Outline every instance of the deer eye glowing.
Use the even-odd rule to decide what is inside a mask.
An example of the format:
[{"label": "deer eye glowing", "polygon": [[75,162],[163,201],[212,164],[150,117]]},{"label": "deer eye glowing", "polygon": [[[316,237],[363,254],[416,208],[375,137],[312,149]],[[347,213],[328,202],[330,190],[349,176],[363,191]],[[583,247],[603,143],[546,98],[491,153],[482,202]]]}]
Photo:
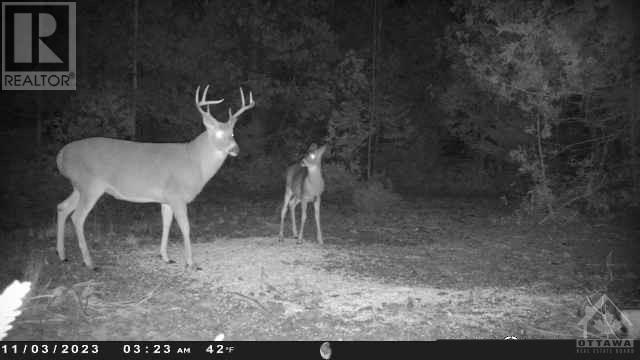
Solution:
[{"label": "deer eye glowing", "polygon": [[220,130],[217,130],[215,133],[215,137],[218,139],[222,139],[224,136],[224,131]]},{"label": "deer eye glowing", "polygon": [[310,154],[310,158],[313,159],[315,159],[316,155],[314,154]]}]

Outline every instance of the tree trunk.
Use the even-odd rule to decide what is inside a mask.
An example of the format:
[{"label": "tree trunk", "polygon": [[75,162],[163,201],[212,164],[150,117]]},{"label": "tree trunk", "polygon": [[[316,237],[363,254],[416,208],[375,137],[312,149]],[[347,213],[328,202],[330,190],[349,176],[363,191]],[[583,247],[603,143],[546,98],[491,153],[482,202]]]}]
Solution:
[{"label": "tree trunk", "polygon": [[35,139],[36,149],[40,148],[42,144],[43,121],[42,110],[42,91],[36,91],[36,120],[35,135]]},{"label": "tree trunk", "polygon": [[367,142],[367,156],[366,179],[369,180],[372,175],[373,153],[373,138],[376,131],[376,82],[378,35],[378,28],[377,24],[378,12],[377,0],[373,0],[372,7],[372,63],[371,84],[370,107],[370,127]]},{"label": "tree trunk", "polygon": [[143,137],[141,124],[138,124],[137,117],[137,107],[138,69],[137,48],[138,26],[138,0],[134,0],[133,5],[133,55],[132,84],[132,99],[131,120],[133,125],[134,133],[134,139],[141,140]]},{"label": "tree trunk", "polygon": [[631,129],[631,142],[630,140],[631,152],[632,176],[633,185],[634,203],[640,203],[640,123],[640,93],[637,85],[634,81],[635,71],[635,66],[632,65],[630,80],[630,92],[631,96],[629,98]]}]

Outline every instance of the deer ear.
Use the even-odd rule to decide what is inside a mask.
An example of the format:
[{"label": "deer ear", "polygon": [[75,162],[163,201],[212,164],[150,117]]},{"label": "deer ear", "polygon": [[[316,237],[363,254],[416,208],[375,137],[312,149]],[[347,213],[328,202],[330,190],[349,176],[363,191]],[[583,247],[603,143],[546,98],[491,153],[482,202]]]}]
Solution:
[{"label": "deer ear", "polygon": [[312,152],[316,150],[317,149],[317,145],[314,143],[312,143],[309,148],[308,151],[308,152]]},{"label": "deer ear", "polygon": [[319,152],[320,155],[323,155],[327,148],[327,145],[324,145],[320,147]]}]

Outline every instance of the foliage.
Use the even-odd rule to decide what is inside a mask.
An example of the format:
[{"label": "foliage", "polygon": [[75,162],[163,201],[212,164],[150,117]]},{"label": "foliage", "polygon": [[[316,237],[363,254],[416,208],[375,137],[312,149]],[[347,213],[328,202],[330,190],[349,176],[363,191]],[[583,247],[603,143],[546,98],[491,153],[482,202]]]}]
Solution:
[{"label": "foliage", "polygon": [[323,195],[323,200],[342,205],[353,205],[359,210],[369,212],[373,212],[383,210],[389,206],[393,206],[396,202],[400,201],[401,197],[392,191],[390,183],[384,178],[380,176],[372,177],[371,181],[359,181],[357,176],[343,165],[336,163],[330,163],[323,166],[323,175],[326,185],[326,189]]},{"label": "foliage", "polygon": [[453,196],[468,195],[472,196],[495,195],[505,191],[506,185],[496,180],[496,178],[503,177],[509,178],[507,174],[497,173],[499,174],[491,173],[484,163],[480,158],[477,159],[461,157],[450,157],[449,161],[438,164],[434,166],[433,173],[429,177],[425,179],[423,185],[425,193],[433,195],[449,195]]},{"label": "foliage", "polygon": [[[343,165],[358,178],[370,160],[376,170],[386,169],[385,157],[390,153],[401,153],[412,141],[424,137],[417,129],[427,123],[436,124],[438,119],[432,116],[433,106],[422,101],[433,96],[433,85],[423,83],[426,76],[435,81],[443,46],[435,39],[424,39],[425,28],[435,34],[442,29],[440,14],[447,9],[424,4],[413,8],[390,2],[380,8],[379,21],[384,24],[379,32],[376,82],[372,83],[372,52],[370,38],[370,3],[327,2],[316,0],[265,2],[254,0],[235,2],[210,1],[179,3],[173,1],[133,2],[117,7],[94,0],[88,0],[78,11],[78,29],[77,43],[79,83],[77,93],[66,95],[65,101],[57,101],[48,95],[38,107],[53,108],[61,115],[42,117],[48,132],[57,145],[88,136],[106,136],[148,141],[189,141],[203,129],[193,101],[196,86],[210,84],[209,98],[224,98],[225,102],[210,109],[218,120],[226,121],[228,108],[238,108],[238,87],[253,91],[257,106],[238,123],[236,134],[244,156],[260,154],[289,159],[313,142],[329,142],[332,150],[327,159]],[[137,20],[132,17],[134,3],[138,5]],[[248,143],[240,143],[246,130]],[[241,172],[240,167],[233,166],[228,170]],[[133,74],[137,80],[133,90]],[[375,85],[376,97],[371,95]],[[407,46],[400,39],[410,41]]]},{"label": "foliage", "polygon": [[336,95],[338,102],[336,107],[332,112],[329,120],[327,141],[332,144],[332,153],[335,157],[343,162],[349,171],[356,173],[360,172],[362,164],[359,152],[363,147],[372,130],[367,103],[367,99],[369,84],[365,71],[365,60],[357,56],[355,52],[349,51],[337,68]]},{"label": "foliage", "polygon": [[402,199],[399,195],[386,188],[380,181],[373,179],[372,180],[358,183],[353,193],[353,202],[357,209],[366,212],[378,212],[383,211],[397,204]]},{"label": "foliage", "polygon": [[[140,61],[145,65],[144,73],[153,76],[143,76],[141,93],[142,103],[169,115],[168,119],[171,124],[182,125],[184,114],[192,114],[183,106],[192,106],[191,98],[197,84],[212,83],[212,96],[225,97],[225,103],[218,108],[222,110],[219,120],[226,121],[226,107],[238,105],[238,86],[251,89],[256,97],[256,113],[272,110],[276,114],[284,115],[274,121],[274,126],[280,128],[283,138],[302,135],[293,127],[317,128],[325,124],[333,101],[328,82],[333,75],[328,69],[339,56],[332,30],[319,14],[323,7],[314,1],[300,2],[286,1],[266,4],[256,4],[207,2],[199,6],[173,7],[163,1],[164,7],[149,3],[141,37]],[[164,88],[165,95],[157,96],[156,91]],[[300,142],[307,142],[309,138],[302,138]],[[266,115],[260,121],[269,120]],[[277,143],[282,139],[274,138]]]},{"label": "foliage", "polygon": [[58,115],[52,118],[47,125],[49,134],[55,144],[62,145],[78,139],[95,136],[100,136],[118,138],[130,138],[134,132],[133,123],[131,113],[131,107],[127,93],[116,89],[100,89],[98,90],[86,90],[79,92],[71,101],[70,109],[63,115]]},{"label": "foliage", "polygon": [[[612,171],[612,162],[628,163],[634,140],[622,131],[635,120],[629,107],[630,93],[624,90],[624,78],[633,62],[632,41],[629,16],[620,16],[621,1],[601,2],[577,1],[568,7],[562,3],[529,1],[461,1],[454,1],[451,11],[461,22],[449,28],[449,37],[455,45],[452,49],[454,68],[461,73],[460,81],[470,76],[479,91],[488,93],[485,97],[489,102],[518,109],[521,116],[502,116],[490,121],[495,123],[495,136],[485,136],[491,127],[485,126],[490,114],[480,112],[476,118],[470,115],[474,106],[454,94],[466,92],[460,85],[453,85],[442,101],[450,114],[457,118],[451,123],[464,125],[457,132],[484,135],[474,138],[466,137],[476,148],[484,149],[488,138],[511,137],[515,129],[530,138],[512,147],[511,158],[520,164],[520,171],[528,174],[534,181],[529,196],[549,212],[579,200],[593,198],[599,191],[616,186],[608,176]],[[612,158],[610,148],[622,146],[623,152]],[[606,94],[603,89],[616,89],[615,93]]]},{"label": "foliage", "polygon": [[323,200],[344,205],[351,205],[353,200],[352,195],[358,184],[357,177],[344,166],[336,163],[323,164],[323,177],[326,184],[326,188],[323,196]]},{"label": "foliage", "polygon": [[527,142],[528,140],[520,125],[514,119],[521,115],[515,107],[503,103],[498,97],[475,85],[473,81],[462,74],[461,80],[451,83],[438,98],[438,104],[444,112],[444,123],[450,134],[460,139],[473,150],[482,154],[496,157],[504,161],[509,159],[509,151],[517,146]]},{"label": "foliage", "polygon": [[216,176],[215,182],[231,185],[236,188],[242,189],[243,193],[253,195],[269,195],[283,191],[285,182],[284,171],[286,168],[286,163],[280,161],[274,156],[262,155],[246,158],[241,161],[226,165]]},{"label": "foliage", "polygon": [[[504,183],[503,179],[479,165],[490,161],[515,162],[529,186],[527,199],[536,201],[535,207],[548,212],[573,204],[595,212],[606,212],[639,199],[640,180],[637,111],[632,108],[637,99],[631,84],[637,83],[638,69],[633,67],[633,22],[621,1],[575,2],[527,1],[453,0],[449,3],[383,2],[377,18],[371,17],[371,3],[305,0],[221,2],[217,0],[181,3],[165,0],[138,2],[137,37],[133,38],[132,2],[120,8],[94,0],[88,0],[79,11],[78,47],[80,90],[65,102],[47,96],[41,106],[65,107],[58,118],[40,117],[58,144],[86,136],[101,135],[149,141],[188,141],[203,129],[193,103],[195,87],[211,83],[210,98],[225,98],[225,102],[210,109],[219,120],[226,121],[227,108],[238,108],[238,86],[252,91],[258,105],[239,122],[236,131],[242,155],[226,169],[241,183],[246,178],[250,187],[259,185],[239,162],[276,168],[316,141],[330,144],[326,159],[358,179],[381,171],[387,173],[401,191],[426,191],[449,184],[451,188],[491,189]],[[473,154],[471,164],[444,166],[452,157],[443,146],[443,138],[457,138],[457,147]],[[462,168],[488,172],[477,178],[458,176]],[[134,53],[137,61],[137,90],[132,89]],[[167,136],[158,136],[157,129],[166,130]],[[370,31],[377,20],[379,31]]]}]

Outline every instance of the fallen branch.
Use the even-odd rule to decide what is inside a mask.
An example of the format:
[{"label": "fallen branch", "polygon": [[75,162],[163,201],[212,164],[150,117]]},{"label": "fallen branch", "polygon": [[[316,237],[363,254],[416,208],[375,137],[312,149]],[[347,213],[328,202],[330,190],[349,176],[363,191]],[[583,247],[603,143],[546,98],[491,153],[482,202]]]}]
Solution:
[{"label": "fallen branch", "polygon": [[120,305],[124,306],[129,305],[134,305],[136,306],[141,304],[149,300],[154,294],[165,282],[164,280],[157,285],[143,297],[139,300],[138,301],[134,300],[129,300],[110,303],[113,305]]},{"label": "fallen branch", "polygon": [[35,324],[54,323],[62,323],[70,321],[67,319],[59,319],[53,318],[55,319],[51,319],[31,320],[20,320],[13,323],[16,324]]},{"label": "fallen branch", "polygon": [[227,293],[238,296],[239,297],[247,300],[257,306],[263,311],[268,314],[270,314],[269,313],[268,309],[257,300],[241,293],[233,291],[227,291]]},{"label": "fallen branch", "polygon": [[527,328],[541,334],[550,335],[551,335],[557,338],[570,338],[571,336],[564,333],[561,333],[547,330],[541,329],[528,325],[526,325]]},{"label": "fallen branch", "polygon": [[144,297],[139,301],[136,303],[135,304],[136,306],[141,304],[147,301],[152,297],[156,290],[158,290],[162,284],[161,282]]},{"label": "fallen branch", "polygon": [[43,298],[53,298],[57,296],[58,295],[50,294],[44,294],[46,295],[41,295],[35,296],[28,298],[28,301],[35,300]]}]

